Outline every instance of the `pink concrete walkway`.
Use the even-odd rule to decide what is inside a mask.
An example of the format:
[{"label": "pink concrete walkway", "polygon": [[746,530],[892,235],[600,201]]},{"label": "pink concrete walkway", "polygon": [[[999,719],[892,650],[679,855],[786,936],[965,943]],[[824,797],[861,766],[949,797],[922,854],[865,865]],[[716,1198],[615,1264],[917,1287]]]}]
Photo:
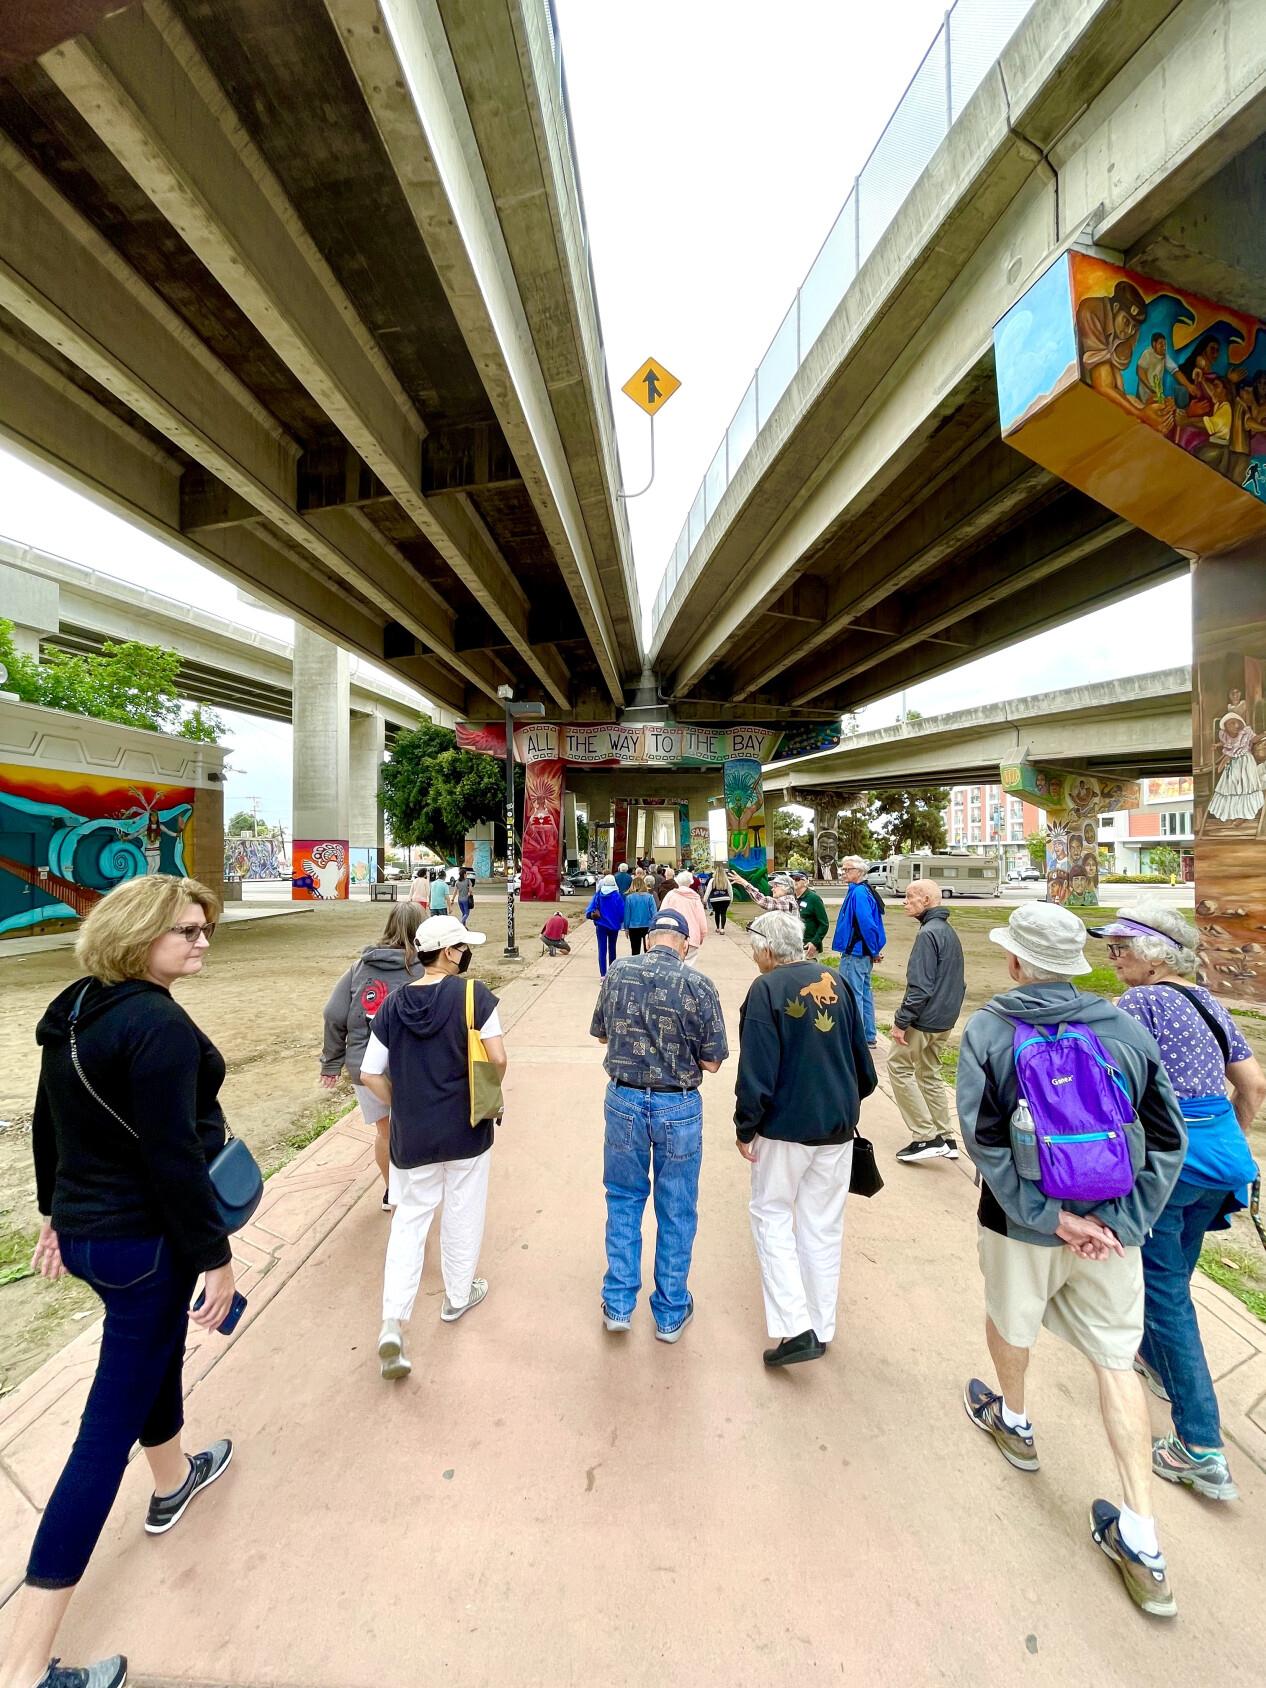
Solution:
[{"label": "pink concrete walkway", "polygon": [[[1137,1615],[1086,1534],[1087,1502],[1115,1488],[1086,1365],[1050,1337],[1035,1354],[1031,1402],[1044,1464],[1035,1478],[1012,1471],[962,1414],[962,1382],[987,1367],[974,1243],[974,1194],[966,1164],[900,1169],[890,1158],[905,1136],[886,1095],[865,1106],[889,1185],[875,1201],[850,1203],[838,1338],[823,1363],[769,1375],[759,1363],[765,1336],[746,1208],[746,1168],[731,1144],[732,1065],[705,1081],[706,1145],[693,1287],[699,1315],[676,1348],[655,1343],[644,1300],[629,1338],[607,1337],[598,1316],[602,1237],[600,1050],[586,1037],[597,972],[587,932],[570,961],[537,963],[505,994],[511,1054],[507,1118],[495,1151],[483,1271],[492,1285],[487,1303],[456,1327],[439,1324],[439,1274],[430,1265],[412,1327],[413,1378],[398,1386],[380,1382],[374,1352],[384,1231],[357,1127],[315,1145],[280,1179],[310,1179],[322,1144],[360,1142],[361,1163],[276,1274],[277,1290],[209,1371],[194,1375],[188,1410],[194,1437],[235,1436],[235,1467],[166,1539],[143,1536],[146,1470],[134,1463],[62,1639],[70,1661],[125,1649],[141,1682],[289,1688],[564,1688],[845,1681],[870,1684],[1229,1685],[1261,1683],[1261,1568],[1266,1558],[1266,1329],[1210,1285],[1199,1292],[1245,1500],[1221,1510],[1159,1484],[1156,1502],[1182,1615],[1166,1627]],[[67,1389],[38,1373],[0,1417],[6,1556],[11,1576],[72,1432]],[[739,938],[708,941],[703,958],[721,988],[732,1035],[752,967]]]}]

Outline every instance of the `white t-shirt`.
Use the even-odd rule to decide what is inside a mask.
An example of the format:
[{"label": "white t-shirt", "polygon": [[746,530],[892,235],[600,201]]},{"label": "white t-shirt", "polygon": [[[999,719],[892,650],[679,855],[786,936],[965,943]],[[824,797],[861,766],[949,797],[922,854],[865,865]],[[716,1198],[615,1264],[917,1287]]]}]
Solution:
[{"label": "white t-shirt", "polygon": [[[361,1061],[360,1070],[362,1074],[379,1075],[387,1072],[389,1061],[389,1049],[371,1033],[367,1047]],[[479,1029],[483,1038],[503,1036],[498,1010],[494,1009],[492,1013]]]}]

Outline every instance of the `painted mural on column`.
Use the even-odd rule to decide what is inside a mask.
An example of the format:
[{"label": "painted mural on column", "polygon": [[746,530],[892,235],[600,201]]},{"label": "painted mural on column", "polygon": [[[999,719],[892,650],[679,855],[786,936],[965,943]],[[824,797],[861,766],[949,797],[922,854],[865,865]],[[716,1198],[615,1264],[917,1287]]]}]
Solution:
[{"label": "painted mural on column", "polygon": [[1096,778],[1074,770],[1065,770],[1025,761],[1000,765],[1000,782],[1005,793],[1021,797],[1047,813],[1046,868],[1048,901],[1072,907],[1097,907],[1099,902],[1098,817],[1105,812],[1138,808],[1141,792],[1137,782]]},{"label": "painted mural on column", "polygon": [[1215,991],[1260,1002],[1266,999],[1266,595],[1266,541],[1254,541],[1219,556],[1198,560],[1193,595],[1193,724],[1194,828],[1196,840],[1196,918],[1201,940],[1199,955],[1203,981]]},{"label": "painted mural on column", "polygon": [[116,883],[147,874],[194,875],[192,816],[196,789],[16,765],[0,765],[0,938],[32,935],[66,929],[89,911]]},{"label": "painted mural on column", "polygon": [[292,846],[292,900],[347,900],[349,893],[349,846],[347,840],[294,840]]},{"label": "painted mural on column", "polygon": [[556,760],[529,762],[526,769],[522,850],[521,901],[553,901],[559,894],[563,805],[564,801],[564,763]]},{"label": "painted mural on column", "polygon": [[729,865],[763,892],[768,892],[765,837],[765,819],[762,763],[755,758],[738,758],[725,762],[724,783]]},{"label": "painted mural on column", "polygon": [[628,859],[629,839],[629,799],[616,797],[613,804],[614,819],[613,823],[612,862],[613,867]]}]

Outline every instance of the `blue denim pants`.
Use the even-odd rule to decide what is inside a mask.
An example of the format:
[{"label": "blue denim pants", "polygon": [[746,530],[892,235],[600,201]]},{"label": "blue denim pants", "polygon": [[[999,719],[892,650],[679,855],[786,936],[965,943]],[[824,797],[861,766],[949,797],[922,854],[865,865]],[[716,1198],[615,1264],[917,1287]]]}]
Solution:
[{"label": "blue denim pants", "polygon": [[675,1094],[634,1089],[610,1083],[606,1090],[604,1176],[607,1201],[606,1245],[608,1269],[603,1282],[603,1301],[609,1313],[623,1318],[632,1315],[641,1285],[642,1218],[651,1186],[652,1161],[657,1232],[651,1309],[659,1330],[672,1331],[682,1324],[691,1308],[687,1285],[698,1218],[697,1209],[702,1146],[702,1110],[699,1090]]},{"label": "blue denim pants", "polygon": [[1222,1448],[1218,1404],[1203,1348],[1190,1287],[1206,1231],[1227,1200],[1228,1191],[1205,1188],[1180,1178],[1142,1247],[1145,1294],[1145,1324],[1140,1356],[1159,1374],[1170,1397],[1173,1422],[1178,1435],[1188,1447]]},{"label": "blue denim pants", "polygon": [[600,976],[605,976],[609,962],[616,958],[617,944],[619,933],[605,928],[600,925],[597,928],[597,938],[600,972]]},{"label": "blue denim pants", "polygon": [[878,1041],[871,981],[872,959],[867,956],[843,956],[839,959],[839,974],[850,987],[862,1019],[864,1033],[867,1043],[873,1045]]},{"label": "blue denim pants", "polygon": [[96,1372],[71,1453],[44,1511],[29,1557],[26,1582],[42,1588],[66,1588],[80,1581],[116,1497],[133,1443],[160,1447],[183,1429],[182,1371],[189,1305],[197,1274],[163,1238],[87,1239],[60,1233],[59,1242],[65,1267],[99,1293],[105,1305],[104,1326]]}]

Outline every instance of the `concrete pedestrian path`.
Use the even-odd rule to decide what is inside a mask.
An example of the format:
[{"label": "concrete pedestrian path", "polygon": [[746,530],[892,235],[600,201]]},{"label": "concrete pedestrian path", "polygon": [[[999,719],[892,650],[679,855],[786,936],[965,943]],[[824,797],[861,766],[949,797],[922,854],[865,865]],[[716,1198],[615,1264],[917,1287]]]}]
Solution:
[{"label": "concrete pedestrian path", "polygon": [[[1266,1460],[1266,1329],[1220,1292],[1201,1291],[1202,1314],[1239,1446],[1230,1450],[1244,1501],[1221,1509],[1159,1484],[1156,1502],[1181,1617],[1167,1626],[1138,1615],[1086,1531],[1089,1500],[1117,1492],[1087,1365],[1046,1335],[1033,1359],[1030,1403],[1044,1465],[1036,1477],[1014,1472],[963,1415],[963,1381],[987,1370],[968,1163],[902,1169],[891,1158],[906,1136],[885,1094],[863,1110],[889,1184],[873,1202],[849,1201],[838,1335],[824,1361],[771,1375],[747,1211],[747,1168],[732,1145],[733,1060],[705,1082],[705,1149],[694,1275],[697,1318],[676,1347],[656,1343],[644,1292],[629,1337],[606,1336],[598,1313],[603,1250],[601,1049],[587,1037],[598,972],[588,931],[569,960],[540,962],[503,994],[511,1059],[505,1125],[497,1136],[482,1270],[489,1299],[460,1324],[442,1326],[434,1244],[411,1332],[412,1378],[394,1386],[379,1380],[375,1350],[386,1221],[364,1158],[290,1274],[188,1396],[192,1438],[235,1437],[234,1467],[167,1538],[143,1536],[147,1470],[135,1461],[59,1644],[70,1662],[124,1649],[138,1681],[249,1688],[665,1688],[839,1681],[859,1685],[1171,1685],[1261,1683],[1266,1515]],[[73,1430],[64,1409],[39,1436],[40,1373],[24,1386],[22,1489],[29,1509],[42,1504]],[[701,959],[721,989],[732,1045],[752,966],[739,936],[709,939]],[[0,1460],[10,1467],[14,1404],[4,1402]],[[654,1215],[647,1211],[646,1291],[650,1286]]]}]

